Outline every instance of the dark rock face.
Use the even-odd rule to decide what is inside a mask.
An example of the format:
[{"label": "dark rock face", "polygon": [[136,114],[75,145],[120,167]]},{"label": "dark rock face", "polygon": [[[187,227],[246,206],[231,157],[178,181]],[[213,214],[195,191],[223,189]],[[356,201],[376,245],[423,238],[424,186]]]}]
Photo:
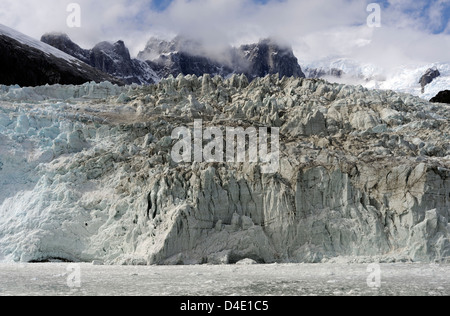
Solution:
[{"label": "dark rock face", "polygon": [[419,83],[421,84],[422,89],[422,93],[424,93],[424,90],[425,86],[432,82],[433,80],[441,75],[438,69],[436,68],[431,68],[426,71],[426,72],[420,79]]},{"label": "dark rock face", "polygon": [[437,96],[431,99],[430,102],[437,103],[445,103],[450,104],[450,90],[447,90],[439,92]]},{"label": "dark rock face", "polygon": [[108,81],[118,84],[122,84],[122,82],[109,75],[91,67],[83,62],[72,63],[66,60],[45,53],[37,48],[31,47],[5,35],[0,35],[0,62],[1,66],[0,77],[0,83],[5,85],[36,86],[48,84],[82,84],[86,82],[93,81],[97,82]]},{"label": "dark rock face", "polygon": [[147,61],[147,64],[156,72],[159,77],[164,78],[170,75],[176,77],[180,74],[187,75],[189,74],[199,76],[206,74],[219,75],[226,77],[234,71],[231,68],[220,64],[206,57],[198,56],[193,56],[187,53],[179,52],[161,55],[158,59],[151,61]]},{"label": "dark rock face", "polygon": [[218,75],[225,77],[233,73],[232,65],[225,64],[214,60],[205,52],[201,43],[197,41],[178,36],[171,41],[160,40],[156,38],[151,38],[148,42],[144,50],[138,54],[138,59],[145,60],[158,75],[159,77],[164,78],[170,75],[176,77],[180,74],[201,76],[205,74]]},{"label": "dark rock face", "polygon": [[256,44],[242,46],[238,48],[229,47],[217,56],[212,57],[204,48],[200,42],[179,36],[170,41],[161,40],[154,38],[150,39],[143,51],[139,53],[138,59],[132,59],[123,41],[119,41],[115,43],[102,42],[98,44],[91,50],[86,50],[73,43],[66,34],[46,34],[40,40],[57,48],[74,57],[79,59],[100,70],[121,79],[128,84],[134,83],[141,84],[150,84],[170,75],[176,77],[180,74],[201,76],[205,74],[216,75],[227,77],[233,74],[245,74],[250,80],[268,75],[277,74],[281,77],[305,77],[291,48],[282,46],[271,40],[263,40]]},{"label": "dark rock face", "polygon": [[123,41],[119,41],[115,43],[103,42],[99,43],[92,50],[83,49],[69,39],[68,35],[63,34],[45,34],[41,39],[41,41],[61,50],[68,54],[85,62],[91,66],[118,78],[129,84],[135,83],[140,84],[148,84],[155,83],[158,79],[154,72],[148,64],[139,60],[130,58],[130,54]]},{"label": "dark rock face", "polygon": [[292,49],[282,47],[271,40],[262,40],[258,44],[244,45],[238,48],[234,48],[230,47],[222,52],[219,57],[214,58],[210,57],[199,42],[192,41],[179,36],[169,42],[153,38],[148,42],[144,51],[139,53],[138,58],[146,61],[157,73],[161,77],[166,77],[170,75],[176,76],[180,74],[186,75],[190,74],[200,76],[204,74],[217,75],[226,77],[232,74],[244,74],[251,80],[257,77],[263,77],[270,74],[278,74],[282,77],[305,77],[302,71],[297,59],[294,55]]},{"label": "dark rock face", "polygon": [[269,74],[279,74],[280,77],[286,76],[287,77],[306,77],[302,71],[297,59],[294,55],[292,49],[282,47],[273,41],[268,39],[260,41],[258,44],[244,45],[238,49],[244,54],[244,59],[248,62],[249,66],[247,70],[247,74],[250,79],[253,79],[257,77],[263,77]]},{"label": "dark rock face", "polygon": [[73,42],[71,40],[66,34],[60,33],[50,33],[42,36],[41,41],[62,51],[90,65],[89,50],[83,49],[80,46]]},{"label": "dark rock face", "polygon": [[90,65],[103,71],[113,75],[122,79],[127,83],[148,84],[155,83],[157,79],[155,74],[148,64],[136,59],[131,59],[130,54],[123,41],[119,41],[113,44],[108,42],[103,42],[98,44],[91,50],[89,55],[90,61]]}]

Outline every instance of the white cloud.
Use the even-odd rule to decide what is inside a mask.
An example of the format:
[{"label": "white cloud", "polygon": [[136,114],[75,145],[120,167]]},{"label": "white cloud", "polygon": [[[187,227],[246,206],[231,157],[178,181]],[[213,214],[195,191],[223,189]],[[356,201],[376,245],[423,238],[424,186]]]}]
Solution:
[{"label": "white cloud", "polygon": [[444,12],[445,7],[450,5],[450,0],[439,0],[434,2],[433,2],[428,10],[428,17],[431,23],[430,27],[433,29],[439,29],[446,26],[444,23],[449,23],[445,19],[443,12]]},{"label": "white cloud", "polygon": [[[182,33],[203,39],[210,49],[220,50],[223,45],[257,41],[261,37],[274,36],[291,43],[301,62],[324,57],[331,55],[358,58],[385,65],[395,63],[414,61],[427,62],[446,61],[450,42],[449,25],[443,35],[433,35],[429,32],[437,27],[443,28],[447,22],[441,14],[443,6],[448,4],[450,0],[430,0],[389,0],[389,5],[382,13],[382,27],[378,29],[369,28],[365,23],[368,15],[366,8],[370,0],[282,0],[273,0],[264,5],[258,5],[250,0],[176,0],[163,12],[151,11],[151,0],[40,0],[2,0],[0,11],[0,22],[39,39],[44,32],[56,31],[65,32],[76,42],[85,47],[91,47],[96,43],[103,40],[115,41],[122,38],[135,56],[152,35],[172,37],[176,34]],[[69,29],[66,24],[66,5],[72,2],[80,3],[82,10],[82,27],[78,29]],[[430,24],[431,19],[436,25]]]}]

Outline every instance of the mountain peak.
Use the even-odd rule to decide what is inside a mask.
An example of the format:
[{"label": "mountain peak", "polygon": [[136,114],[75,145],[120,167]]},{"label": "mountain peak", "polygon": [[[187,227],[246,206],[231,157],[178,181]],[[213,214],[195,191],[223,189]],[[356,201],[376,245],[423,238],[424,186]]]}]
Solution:
[{"label": "mountain peak", "polygon": [[240,47],[240,51],[244,54],[245,58],[249,63],[249,68],[250,78],[262,77],[268,74],[279,74],[280,77],[286,76],[287,77],[305,77],[299,64],[298,65],[298,60],[295,56],[291,47],[281,44],[276,40],[272,38],[261,39],[257,44],[243,45]]},{"label": "mountain peak", "polygon": [[207,54],[201,41],[193,39],[183,35],[178,35],[169,41],[153,37],[147,42],[145,49],[138,54],[138,59],[143,60],[148,60],[152,61],[159,58],[162,55],[166,55],[180,52],[191,55],[200,55],[206,58]]},{"label": "mountain peak", "polygon": [[114,43],[110,42],[100,42],[90,50],[84,50],[70,40],[66,34],[45,34],[42,40],[59,49],[103,71],[123,79],[128,83],[146,84],[155,82],[170,75],[177,76],[181,74],[186,75],[190,74],[200,76],[207,74],[228,77],[234,74],[245,74],[250,80],[268,75],[277,74],[281,77],[305,77],[291,47],[276,38],[268,38],[262,39],[257,43],[246,45],[240,47],[224,46],[219,48],[206,44],[198,39],[183,35],[179,35],[169,40],[160,39],[155,37],[150,38],[143,51],[139,52],[137,60],[131,58],[129,51],[124,42],[120,40]]},{"label": "mountain peak", "polygon": [[[0,73],[0,83],[8,85],[13,84],[18,84],[22,86],[33,86],[49,84],[81,84],[90,81],[110,81],[113,83],[121,83],[120,81],[84,63],[79,59],[64,52],[54,47],[25,35],[19,32],[2,25],[0,25],[0,60],[3,67]],[[57,34],[47,35],[46,38],[58,39],[58,43],[67,48],[67,35]]]},{"label": "mountain peak", "polygon": [[157,72],[161,77],[165,77],[171,74],[175,76],[181,73],[185,75],[189,74],[202,75],[206,73],[213,75],[221,75],[226,77],[234,73],[241,73],[252,79],[278,73],[281,77],[285,76],[304,77],[303,73],[297,59],[294,55],[292,48],[278,40],[273,38],[261,39],[258,43],[246,45],[237,48],[229,46],[224,47],[222,51],[209,51],[200,40],[192,39],[182,35],[178,35],[170,41],[162,40],[154,37],[149,40],[144,50],[137,55],[139,59],[147,61]]},{"label": "mountain peak", "polygon": [[64,33],[54,32],[44,34],[41,38],[41,42],[45,43],[78,59],[82,61],[87,64],[89,64],[89,56],[88,51],[83,49],[78,45],[72,41],[68,35]]},{"label": "mountain peak", "polygon": [[50,33],[43,36],[41,40],[94,67],[123,80],[125,83],[130,84],[134,83],[141,84],[156,83],[159,79],[155,72],[144,62],[131,58],[130,53],[123,40],[119,40],[115,43],[104,41],[97,44],[91,49],[82,49],[77,44],[73,43],[67,35],[60,33]]},{"label": "mountain peak", "polygon": [[70,38],[66,33],[58,32],[47,32],[49,33],[45,33],[41,38],[41,42],[43,38],[52,38],[57,39],[64,40],[72,42]]}]

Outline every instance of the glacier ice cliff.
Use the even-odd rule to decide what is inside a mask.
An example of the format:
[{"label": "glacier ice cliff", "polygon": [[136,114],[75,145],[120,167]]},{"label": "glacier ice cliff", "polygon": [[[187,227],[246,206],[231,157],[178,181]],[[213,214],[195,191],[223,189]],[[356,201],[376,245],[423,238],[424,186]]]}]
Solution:
[{"label": "glacier ice cliff", "polygon": [[[281,262],[323,262],[338,257],[394,261],[441,261],[450,258],[449,230],[450,204],[450,105],[432,104],[411,95],[329,83],[322,80],[268,76],[249,83],[245,76],[219,77],[180,76],[167,78],[155,85],[118,87],[107,83],[78,86],[53,86],[26,88],[0,86],[0,256],[9,260],[29,262],[57,259],[71,261],[102,261],[109,264],[212,264],[235,263],[248,258],[260,263]],[[172,131],[179,126],[193,127],[195,118],[202,118],[204,126],[233,127],[267,126],[280,128],[280,168],[276,174],[263,174],[257,163],[175,163],[169,155],[176,140],[171,138]]]}]

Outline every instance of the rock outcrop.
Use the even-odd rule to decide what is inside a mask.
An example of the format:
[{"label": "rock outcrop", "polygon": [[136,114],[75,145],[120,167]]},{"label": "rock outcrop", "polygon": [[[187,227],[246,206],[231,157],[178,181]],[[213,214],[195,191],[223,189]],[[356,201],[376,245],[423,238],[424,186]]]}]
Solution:
[{"label": "rock outcrop", "polygon": [[245,61],[248,63],[248,67],[244,73],[252,80],[257,77],[263,77],[267,75],[278,74],[282,78],[282,76],[300,78],[304,78],[305,76],[296,58],[293,53],[292,48],[288,47],[284,47],[273,40],[269,39],[263,39],[259,43],[250,45],[244,45],[239,48],[239,51],[243,53]]},{"label": "rock outcrop", "polygon": [[419,83],[420,83],[422,88],[422,92],[423,94],[425,90],[425,86],[426,86],[431,83],[434,79],[438,78],[441,74],[437,68],[431,68],[426,71],[426,72],[420,79]]},{"label": "rock outcrop", "polygon": [[[57,101],[50,89],[22,92],[19,88],[0,87],[0,176],[0,253],[7,259],[21,261],[40,261],[55,258],[74,261],[101,261],[107,264],[221,264],[242,262],[245,258],[260,263],[283,262],[322,262],[340,256],[355,259],[391,261],[425,261],[444,260],[450,256],[449,230],[450,204],[450,106],[445,104],[432,104],[410,95],[328,83],[324,81],[272,76],[257,78],[250,83],[245,76],[233,76],[228,79],[206,76],[170,77],[155,85],[145,87],[105,88],[102,101],[90,99],[87,95],[88,88],[73,87]],[[214,162],[176,163],[170,154],[177,141],[172,132],[179,127],[193,128],[195,119],[203,118],[203,128],[215,127],[224,131],[226,127],[280,127],[280,157],[277,172],[264,174],[259,163],[234,163]],[[12,96],[26,95],[41,94],[41,100],[29,105],[22,97],[20,107]]]},{"label": "rock outcrop", "polygon": [[437,103],[443,103],[450,104],[450,90],[446,90],[438,93],[435,97],[430,100],[430,102]]}]

